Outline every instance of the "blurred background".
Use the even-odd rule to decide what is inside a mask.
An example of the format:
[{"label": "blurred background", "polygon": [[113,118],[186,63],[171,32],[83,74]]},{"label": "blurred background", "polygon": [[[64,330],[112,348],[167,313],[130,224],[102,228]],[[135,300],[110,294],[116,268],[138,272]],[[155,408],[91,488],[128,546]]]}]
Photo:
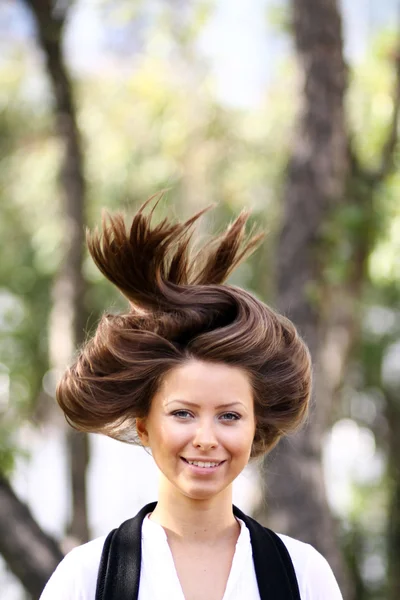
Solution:
[{"label": "blurred background", "polygon": [[345,600],[398,600],[400,596],[400,205],[399,201],[400,11],[396,0],[93,0],[0,0],[0,555],[0,595],[2,600],[36,599],[61,557],[75,545],[104,534],[157,496],[157,472],[145,451],[98,436],[84,436],[69,430],[53,399],[57,379],[105,310],[125,310],[127,306],[95,269],[84,250],[84,229],[100,222],[102,209],[124,209],[129,216],[151,194],[168,189],[156,215],[187,216],[211,203],[217,206],[202,219],[198,235],[220,230],[244,207],[252,210],[252,222],[268,234],[262,248],[230,279],[294,319],[313,354],[315,379],[313,411],[307,426],[262,461],[253,462],[235,485],[235,503],[271,527],[313,544],[327,557],[338,578]]}]

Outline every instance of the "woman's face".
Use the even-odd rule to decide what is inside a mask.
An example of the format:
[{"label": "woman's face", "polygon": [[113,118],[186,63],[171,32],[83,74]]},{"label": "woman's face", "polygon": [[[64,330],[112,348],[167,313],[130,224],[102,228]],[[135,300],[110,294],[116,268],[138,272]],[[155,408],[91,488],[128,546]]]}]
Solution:
[{"label": "woman's face", "polygon": [[180,493],[193,499],[207,499],[217,495],[227,488],[246,466],[250,456],[255,430],[255,421],[252,390],[249,377],[244,370],[228,365],[191,360],[169,372],[164,378],[161,387],[153,399],[148,417],[137,421],[138,432],[143,444],[150,447],[154,458],[165,479]]}]

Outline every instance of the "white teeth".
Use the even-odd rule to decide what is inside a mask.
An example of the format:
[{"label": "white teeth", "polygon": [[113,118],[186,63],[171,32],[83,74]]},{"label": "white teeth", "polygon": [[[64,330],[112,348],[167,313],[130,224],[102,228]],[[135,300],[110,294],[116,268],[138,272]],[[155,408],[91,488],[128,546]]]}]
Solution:
[{"label": "white teeth", "polygon": [[187,460],[188,463],[192,465],[204,468],[208,468],[217,466],[221,463],[217,462],[213,462],[207,461],[209,462],[195,461],[191,461]]}]

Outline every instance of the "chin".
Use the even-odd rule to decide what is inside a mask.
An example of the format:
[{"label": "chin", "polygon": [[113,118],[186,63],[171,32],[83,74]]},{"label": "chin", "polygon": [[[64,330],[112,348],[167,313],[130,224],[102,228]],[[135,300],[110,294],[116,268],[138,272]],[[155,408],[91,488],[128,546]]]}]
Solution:
[{"label": "chin", "polygon": [[185,496],[193,500],[209,500],[217,496],[223,492],[227,488],[219,489],[208,489],[204,487],[195,487],[188,489],[180,490]]}]

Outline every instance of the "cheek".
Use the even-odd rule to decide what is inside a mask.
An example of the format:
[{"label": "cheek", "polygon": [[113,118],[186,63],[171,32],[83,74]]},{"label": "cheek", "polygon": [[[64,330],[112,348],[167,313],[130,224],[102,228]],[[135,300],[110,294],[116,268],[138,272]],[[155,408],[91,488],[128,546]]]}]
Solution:
[{"label": "cheek", "polygon": [[167,420],[158,424],[159,426],[150,432],[150,446],[153,452],[153,453],[160,452],[165,456],[169,453],[173,453],[174,451],[178,451],[187,443],[190,438],[190,427]]},{"label": "cheek", "polygon": [[255,429],[251,423],[247,425],[239,430],[235,431],[230,431],[226,432],[224,444],[228,447],[233,454],[247,459],[250,455],[253,442],[254,438]]}]

